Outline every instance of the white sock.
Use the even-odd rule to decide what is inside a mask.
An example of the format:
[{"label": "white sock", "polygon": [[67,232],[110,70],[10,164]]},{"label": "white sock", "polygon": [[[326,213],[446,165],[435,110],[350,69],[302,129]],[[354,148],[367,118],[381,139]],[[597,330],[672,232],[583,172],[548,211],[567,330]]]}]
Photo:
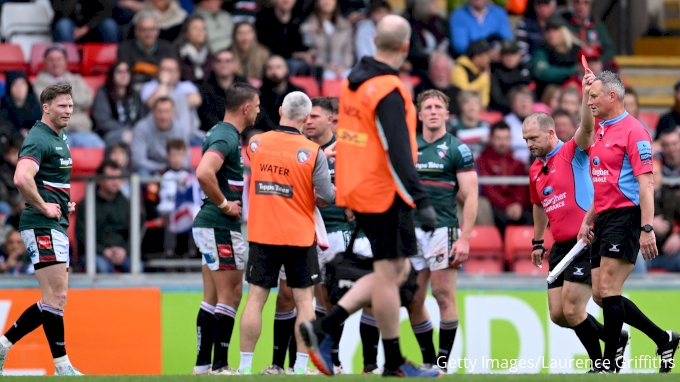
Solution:
[{"label": "white sock", "polygon": [[64,371],[67,367],[72,366],[69,359],[67,355],[61,357],[53,359],[56,369],[60,372]]},{"label": "white sock", "polygon": [[211,367],[211,365],[202,365],[200,366],[194,366],[194,370],[197,372],[199,372],[203,373],[209,371]]},{"label": "white sock", "polygon": [[13,344],[12,344],[4,335],[0,337],[0,346],[1,346],[7,349],[11,348]]},{"label": "white sock", "polygon": [[254,353],[252,352],[240,352],[240,361],[239,372],[243,371],[246,367],[252,369],[252,362]]},{"label": "white sock", "polygon": [[296,361],[294,365],[294,371],[301,369],[305,370],[306,373],[307,369],[309,355],[306,353],[297,352],[296,355]]}]

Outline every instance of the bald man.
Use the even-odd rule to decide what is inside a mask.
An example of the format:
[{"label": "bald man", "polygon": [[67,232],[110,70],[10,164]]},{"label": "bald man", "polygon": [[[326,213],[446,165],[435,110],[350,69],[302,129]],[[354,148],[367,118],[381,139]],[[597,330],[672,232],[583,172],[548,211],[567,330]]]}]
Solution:
[{"label": "bald man", "polygon": [[418,253],[412,210],[418,208],[422,230],[433,231],[437,225],[435,209],[430,205],[429,196],[420,181],[414,163],[417,159],[416,130],[416,110],[409,92],[398,77],[398,70],[408,55],[411,30],[409,23],[401,16],[391,15],[384,17],[378,25],[375,39],[376,53],[374,57],[364,57],[353,69],[341,88],[336,151],[336,170],[337,205],[346,207],[354,212],[358,226],[370,241],[374,260],[372,274],[360,278],[324,319],[300,324],[300,332],[309,350],[310,357],[319,370],[326,375],[334,375],[331,351],[333,339],[332,333],[354,312],[366,305],[371,305],[382,336],[385,355],[384,376],[440,377],[440,370],[420,370],[404,359],[399,348],[399,309],[403,303],[399,289],[406,281],[410,271],[409,257]]}]

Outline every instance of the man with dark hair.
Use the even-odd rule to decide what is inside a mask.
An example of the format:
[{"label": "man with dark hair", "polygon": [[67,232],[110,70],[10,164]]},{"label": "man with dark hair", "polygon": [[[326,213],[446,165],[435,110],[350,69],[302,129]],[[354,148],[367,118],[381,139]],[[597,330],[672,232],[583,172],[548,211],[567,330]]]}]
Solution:
[{"label": "man with dark hair", "polygon": [[[277,126],[279,121],[279,109],[282,105],[283,99],[289,94],[295,91],[302,91],[302,89],[292,84],[289,80],[290,74],[289,67],[283,57],[276,55],[272,55],[267,61],[265,65],[265,72],[262,85],[260,88],[261,92],[261,104],[264,116],[268,119],[258,121],[257,127],[261,130],[265,131]],[[270,120],[271,124],[267,122]]]},{"label": "man with dark hair", "polygon": [[[117,270],[126,273],[130,272],[131,263],[129,253],[130,202],[122,193],[121,188],[124,180],[118,178],[124,174],[118,163],[106,159],[97,171],[97,175],[105,177],[97,180],[97,191],[95,203],[96,246],[96,267],[98,273],[112,273]],[[76,231],[76,237],[80,248],[83,249],[85,244],[86,218],[85,208],[79,208],[77,212]]]},{"label": "man with dark hair", "polygon": [[490,75],[486,71],[490,64],[490,57],[489,53],[492,48],[487,40],[482,39],[471,43],[467,49],[466,54],[462,54],[456,59],[454,68],[451,75],[451,83],[456,87],[462,90],[469,90],[478,92],[482,97],[482,106],[487,107],[490,102],[490,92],[491,88]]},{"label": "man with dark hair", "polygon": [[[476,160],[479,176],[526,176],[527,174],[523,163],[513,158],[510,127],[504,122],[500,122],[491,126],[490,140],[489,145]],[[528,187],[516,185],[487,185],[481,187],[481,194],[488,199],[493,208],[495,222],[502,235],[507,224],[529,224],[530,219]]]},{"label": "man with dark hair", "polygon": [[68,125],[73,110],[72,89],[71,84],[48,85],[39,97],[42,107],[42,119],[36,122],[24,141],[20,150],[14,182],[28,205],[22,214],[19,229],[35,269],[35,274],[41,288],[42,300],[29,307],[0,339],[0,375],[8,351],[18,341],[42,324],[44,329],[56,368],[55,375],[70,376],[83,375],[72,366],[66,354],[63,317],[68,285],[69,245],[67,230],[69,223],[68,216],[75,210],[75,203],[69,203],[70,180],[72,161],[70,152],[63,129]]},{"label": "man with dark hair", "polygon": [[[204,295],[197,318],[197,327],[199,348],[196,363],[192,374],[233,375],[237,372],[228,366],[228,355],[236,312],[241,300],[246,245],[241,233],[241,209],[243,186],[243,161],[241,155],[240,135],[246,127],[253,124],[260,110],[258,90],[246,83],[236,83],[226,90],[225,114],[222,121],[217,123],[206,135],[202,150],[203,155],[197,169],[197,177],[206,198],[193,224],[193,237],[202,256],[202,270]],[[215,347],[211,367],[211,351],[214,343]]]},{"label": "man with dark hair", "polygon": [[616,373],[622,366],[623,357],[617,352],[621,328],[625,322],[646,334],[657,346],[657,353],[660,357],[660,373],[669,373],[674,366],[674,356],[680,342],[680,335],[670,330],[663,330],[653,322],[630,300],[622,295],[623,285],[633,269],[640,250],[645,260],[654,259],[658,254],[653,224],[654,212],[653,162],[650,136],[638,121],[626,112],[624,106],[624,86],[620,77],[608,70],[597,75],[591,87],[587,103],[595,117],[602,120],[596,134],[594,143],[587,142],[579,143],[580,148],[589,152],[594,193],[594,202],[584,220],[578,237],[589,243],[587,235],[594,223],[595,240],[592,244],[593,290],[594,298],[601,298],[604,315],[605,333],[605,345],[603,361],[599,368],[605,373]]},{"label": "man with dark hair", "polygon": [[221,120],[225,113],[226,91],[232,84],[239,82],[247,82],[246,78],[239,76],[235,74],[236,64],[236,59],[232,51],[228,50],[223,50],[215,53],[215,58],[212,64],[212,73],[199,87],[201,96],[203,101],[198,109],[198,113],[201,120],[201,129],[207,131]]}]

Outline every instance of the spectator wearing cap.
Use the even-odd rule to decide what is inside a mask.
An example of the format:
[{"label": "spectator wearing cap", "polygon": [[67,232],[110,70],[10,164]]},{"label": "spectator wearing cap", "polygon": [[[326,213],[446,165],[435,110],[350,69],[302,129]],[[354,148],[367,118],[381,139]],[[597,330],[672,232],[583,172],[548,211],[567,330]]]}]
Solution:
[{"label": "spectator wearing cap", "polygon": [[407,11],[405,15],[411,25],[412,30],[410,44],[410,50],[407,59],[411,64],[412,68],[412,74],[422,78],[427,77],[428,67],[428,60],[433,51],[450,52],[450,39],[449,28],[445,20],[439,16],[437,6],[435,0],[420,0],[415,2]]},{"label": "spectator wearing cap", "polygon": [[554,83],[561,84],[570,77],[577,74],[576,62],[580,46],[577,45],[576,41],[565,25],[565,21],[560,15],[553,15],[546,21],[545,41],[534,50],[532,57],[532,73],[537,82],[537,92],[540,96],[545,86],[550,83]]},{"label": "spectator wearing cap", "polygon": [[608,65],[614,58],[616,52],[615,47],[611,39],[603,22],[599,20],[595,20],[592,14],[592,6],[593,0],[571,0],[572,11],[563,14],[567,21],[567,26],[574,36],[582,41],[590,47],[601,49],[601,61]]},{"label": "spectator wearing cap", "polygon": [[120,40],[120,33],[118,25],[112,18],[113,6],[112,2],[108,0],[52,0],[51,3],[55,13],[53,28],[53,36],[55,42],[93,42],[116,43]]},{"label": "spectator wearing cap", "polygon": [[663,131],[675,129],[680,125],[680,80],[674,86],[675,95],[674,104],[673,108],[666,114],[662,115],[660,119],[656,128],[656,139],[659,138]]},{"label": "spectator wearing cap", "polygon": [[81,75],[72,73],[67,70],[67,54],[63,45],[56,43],[49,46],[44,53],[45,69],[38,74],[33,84],[36,96],[39,97],[43,90],[51,85],[63,83],[69,83],[72,87],[73,111],[68,125],[65,130],[68,137],[69,145],[77,147],[104,147],[104,142],[98,135],[93,132],[93,124],[88,111],[93,104],[94,95],[90,87],[86,84]]},{"label": "spectator wearing cap", "polygon": [[207,36],[207,40],[210,51],[213,55],[232,46],[232,34],[234,27],[234,23],[230,14],[221,8],[223,0],[193,0],[195,5],[193,15],[199,16],[204,19]]},{"label": "spectator wearing cap", "polygon": [[135,15],[133,20],[134,28],[134,39],[130,39],[122,42],[119,46],[117,56],[119,60],[127,62],[132,69],[133,77],[133,83],[137,84],[152,80],[158,73],[160,60],[167,57],[174,57],[175,53],[171,44],[167,41],[159,39],[160,30],[158,26],[155,14],[148,11],[141,11]]},{"label": "spectator wearing cap", "polygon": [[357,60],[361,60],[362,57],[367,56],[372,57],[376,51],[374,39],[376,32],[377,24],[381,21],[383,17],[392,13],[392,9],[389,3],[385,0],[376,0],[371,2],[369,9],[369,17],[361,21],[357,24],[354,39],[355,51]]},{"label": "spectator wearing cap", "polygon": [[510,110],[510,102],[507,95],[512,88],[519,85],[528,85],[531,81],[530,72],[522,63],[522,54],[518,43],[513,41],[505,41],[502,46],[500,63],[491,65],[491,97],[490,106],[494,109],[502,112],[506,115]]},{"label": "spectator wearing cap", "polygon": [[579,73],[566,80],[563,84],[563,88],[574,88],[582,95],[582,80],[585,74],[585,69],[580,62],[580,57],[585,57],[589,67],[597,77],[602,72],[603,68],[603,64],[601,60],[600,49],[599,47],[586,47],[581,49],[577,55],[576,67]]},{"label": "spectator wearing cap", "polygon": [[419,94],[424,91],[432,89],[440,90],[448,96],[451,101],[449,104],[449,112],[452,117],[460,114],[460,108],[458,102],[456,102],[460,89],[452,84],[451,76],[454,66],[454,60],[444,52],[434,51],[429,58],[429,65],[428,76],[421,81],[414,89],[414,94]]},{"label": "spectator wearing cap", "polygon": [[505,40],[512,40],[513,37],[508,15],[505,9],[496,5],[489,3],[489,0],[469,0],[467,4],[452,12],[449,18],[450,31],[452,38],[452,43],[454,51],[459,54],[465,53],[472,42],[482,39],[485,39],[494,34],[500,35]]},{"label": "spectator wearing cap", "polygon": [[523,55],[523,62],[528,64],[531,60],[531,56],[534,49],[544,41],[544,32],[546,27],[546,23],[549,17],[553,15],[557,6],[556,0],[534,0],[534,7],[535,15],[524,17],[518,22],[515,33],[518,44]]},{"label": "spectator wearing cap", "polygon": [[490,62],[489,54],[490,46],[487,41],[482,39],[476,41],[469,45],[466,55],[462,55],[456,59],[456,64],[452,73],[452,84],[462,90],[470,90],[478,92],[482,97],[482,103],[485,108],[489,105],[490,99],[490,76],[486,71],[489,66]]}]

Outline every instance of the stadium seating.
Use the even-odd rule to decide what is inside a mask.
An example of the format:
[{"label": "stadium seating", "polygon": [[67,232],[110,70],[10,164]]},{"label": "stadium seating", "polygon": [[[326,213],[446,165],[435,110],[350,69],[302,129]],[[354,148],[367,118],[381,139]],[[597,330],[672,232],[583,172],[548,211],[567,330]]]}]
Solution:
[{"label": "stadium seating", "polygon": [[96,44],[84,44],[82,51],[82,63],[81,74],[84,76],[89,76],[108,73],[109,67],[117,60],[117,54],[118,44]]},{"label": "stadium seating", "polygon": [[[505,236],[505,243],[504,260],[508,263],[510,270],[517,272],[516,265],[520,266],[519,270],[526,271],[528,266],[524,263],[528,261],[534,269],[535,267],[531,262],[531,253],[533,249],[532,240],[534,233],[533,226],[511,226],[506,227]],[[544,235],[544,245],[548,253],[554,242],[551,232],[548,228]],[[537,267],[536,271],[541,271]]]},{"label": "stadium seating", "polygon": [[83,78],[85,82],[95,95],[100,87],[104,85],[106,81],[106,76],[104,75],[100,75],[96,76],[84,76]]},{"label": "stadium seating", "polygon": [[201,158],[202,154],[202,147],[200,146],[194,146],[190,147],[190,165],[192,169],[196,169],[197,168]]},{"label": "stadium seating", "polygon": [[[36,43],[31,47],[30,62],[30,72],[35,75],[45,68],[44,59],[44,54],[51,43]],[[76,73],[80,72],[80,63],[81,61],[77,46],[73,43],[61,43],[65,48],[67,55],[67,69],[72,72]]]},{"label": "stadium seating", "polygon": [[504,269],[504,265],[502,259],[498,258],[473,258],[466,261],[464,265],[464,269],[465,273],[470,274],[498,274],[502,273]]},{"label": "stadium seating", "polygon": [[104,149],[98,148],[90,148],[72,147],[70,149],[73,162],[72,172],[72,176],[90,176],[94,174],[103,161],[104,157]]},{"label": "stadium seating", "polygon": [[311,98],[320,96],[320,92],[318,83],[316,79],[312,77],[308,76],[291,76],[289,80],[291,84],[292,84],[303,89],[304,92]]},{"label": "stadium seating", "polygon": [[501,112],[495,111],[490,111],[482,110],[479,115],[480,120],[484,121],[492,125],[496,123],[501,121],[503,119],[503,115]]},{"label": "stadium seating", "polygon": [[5,72],[9,71],[18,70],[28,72],[28,65],[26,62],[21,46],[13,44],[0,44],[0,71]]},{"label": "stadium seating", "polygon": [[645,123],[652,131],[655,131],[658,124],[660,118],[658,113],[650,112],[639,112],[638,115],[638,119]]},{"label": "stadium seating", "polygon": [[324,80],[323,79],[321,92],[323,97],[339,97],[341,86],[343,79],[328,79]]},{"label": "stadium seating", "polygon": [[46,6],[39,4],[26,2],[22,3],[14,2],[5,2],[2,7],[1,28],[3,40],[11,42],[14,37],[18,35],[45,35],[50,36],[52,28],[52,19],[53,15],[50,15],[50,9]]}]

